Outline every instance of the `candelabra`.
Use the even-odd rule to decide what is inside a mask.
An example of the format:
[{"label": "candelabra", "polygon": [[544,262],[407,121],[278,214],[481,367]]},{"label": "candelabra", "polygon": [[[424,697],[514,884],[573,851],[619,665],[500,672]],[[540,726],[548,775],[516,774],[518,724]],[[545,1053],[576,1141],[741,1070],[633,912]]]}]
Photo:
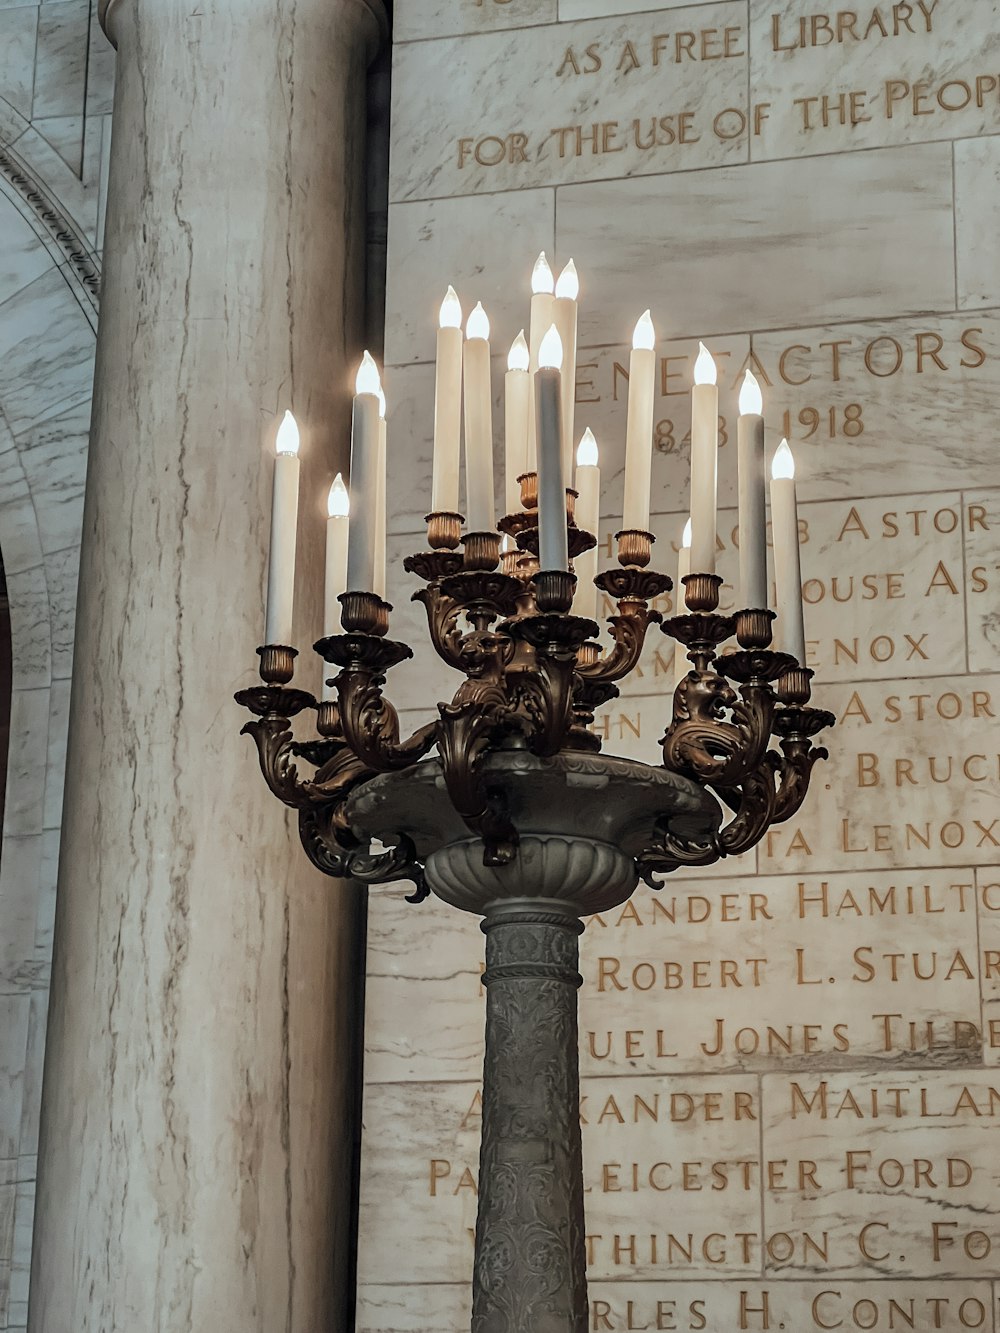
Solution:
[{"label": "candelabra", "polygon": [[[296,650],[272,643],[259,649],[262,683],[235,696],[254,715],[244,728],[256,741],[262,772],[273,794],[298,813],[301,842],[310,860],[326,874],[374,883],[411,880],[413,903],[431,894],[484,918],[487,1008],[479,1204],[473,1280],[473,1333],[585,1333],[587,1322],[577,1040],[577,940],[584,917],[627,901],[639,879],[659,888],[658,875],[744,853],[773,825],[794,816],[806,795],[814,763],[827,755],[812,739],[835,719],[809,704],[811,675],[795,658],[771,649],[771,611],[749,607],[729,617],[718,612],[721,577],[694,572],[684,578],[686,610],[665,619],[650,604],[673,588],[671,579],[649,568],[653,537],[637,530],[618,534],[618,564],[594,580],[618,608],[608,621],[612,646],[602,649],[596,622],[571,612],[576,576],[568,570],[539,569],[536,476],[520,477],[522,508],[499,522],[511,548],[502,553],[500,532],[462,534],[459,514],[430,514],[427,550],[408,556],[403,567],[418,580],[433,649],[464,678],[450,702],[437,704],[437,717],[403,740],[396,711],[382,692],[388,671],[412,655],[409,646],[388,637],[390,606],[373,592],[342,593],[342,633],[322,638],[314,648],[335,673],[336,698],[322,701],[291,685]],[[654,625],[686,649],[691,668],[672,693],[659,766],[605,755],[593,726],[595,710],[618,694]],[[566,531],[571,560],[595,547],[595,535],[577,528],[568,489]],[[291,719],[316,711],[316,737],[294,740]]]}]

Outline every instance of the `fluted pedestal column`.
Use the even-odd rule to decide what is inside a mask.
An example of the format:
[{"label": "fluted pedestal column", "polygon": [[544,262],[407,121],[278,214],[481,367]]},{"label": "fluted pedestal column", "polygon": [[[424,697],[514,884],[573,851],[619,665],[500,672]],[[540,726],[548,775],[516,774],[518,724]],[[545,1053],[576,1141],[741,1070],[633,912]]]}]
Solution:
[{"label": "fluted pedestal column", "polygon": [[588,1327],[577,1032],[578,940],[584,926],[567,905],[556,900],[522,899],[493,905],[485,917],[487,1006],[480,1186],[474,1281],[473,1333],[584,1333]]},{"label": "fluted pedestal column", "polygon": [[[230,696],[253,679],[254,647],[261,642],[275,415],[289,406],[300,420],[303,441],[296,643],[308,646],[320,631],[324,493],[348,451],[351,379],[364,327],[365,71],[382,38],[377,0],[104,0],[102,12],[119,51],[102,300],[85,520],[52,994],[45,1075],[29,1325],[33,1333],[319,1333],[350,1327],[352,1187],[357,1095],[354,1069],[365,899],[306,866],[295,829],[250,770]],[[317,689],[320,671],[305,667],[301,683]]]},{"label": "fluted pedestal column", "polygon": [[470,834],[452,805],[439,760],[427,760],[404,772],[382,775],[357,788],[347,802],[347,817],[359,836],[409,837],[425,866],[426,885],[446,903],[484,916],[487,1006],[482,1138],[473,1284],[472,1333],[588,1333],[577,1018],[578,942],[583,916],[608,910],[628,899],[638,883],[634,857],[659,827],[697,838],[718,829],[719,807],[704,789],[668,771],[604,755],[573,752],[538,759],[513,741],[481,760],[476,772],[510,816],[519,836],[517,856],[506,866],[484,865],[484,842]]}]

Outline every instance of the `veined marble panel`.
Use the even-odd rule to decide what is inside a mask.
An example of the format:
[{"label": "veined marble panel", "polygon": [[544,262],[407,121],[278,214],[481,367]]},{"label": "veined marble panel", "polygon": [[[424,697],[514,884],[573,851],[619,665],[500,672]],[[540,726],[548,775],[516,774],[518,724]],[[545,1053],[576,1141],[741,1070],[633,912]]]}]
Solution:
[{"label": "veined marble panel", "polygon": [[63,277],[52,268],[0,306],[0,362],[5,368],[0,390],[0,408],[15,436],[89,398],[93,371],[94,332],[74,302],[75,316],[67,305]]},{"label": "veined marble panel", "polygon": [[22,115],[30,119],[31,111],[38,5],[24,5],[19,2],[17,7],[0,6],[0,97]]},{"label": "veined marble panel", "polygon": [[1000,257],[991,241],[993,222],[1000,207],[1000,136],[960,140],[954,146],[955,186],[956,253],[959,305],[968,310],[996,304],[1000,299]]},{"label": "veined marble panel", "polygon": [[[496,196],[463,198],[389,206],[388,261],[395,278],[387,292],[385,359],[389,367],[434,361],[439,309],[449,283],[456,288],[466,317],[481,299],[491,319],[491,343],[504,354],[522,326],[527,327],[531,268],[540,249],[554,258],[555,192],[547,188]],[[483,236],[484,245],[458,245],[457,238]],[[387,398],[394,403],[394,375],[387,375]],[[512,274],[523,273],[523,286],[512,281]]]},{"label": "veined marble panel", "polygon": [[967,616],[968,667],[973,672],[994,670],[1000,658],[1000,608],[997,601],[996,590],[1000,581],[1000,494],[995,491],[970,491],[966,497],[967,511],[975,521],[967,527],[965,596]]},{"label": "veined marble panel", "polygon": [[89,20],[91,6],[88,0],[53,0],[39,9],[32,116],[33,121],[47,117],[82,116],[88,72]]},{"label": "veined marble panel", "polygon": [[[991,466],[1000,366],[1000,319],[994,310],[962,314],[902,318],[759,333],[748,335],[718,336],[707,340],[720,368],[720,504],[736,503],[735,466],[732,457],[739,386],[747,365],[757,374],[764,391],[770,448],[787,434],[795,453],[803,499],[892,495],[901,489],[900,451],[905,451],[905,492],[929,493],[981,486]],[[396,532],[422,533],[431,489],[434,371],[431,365],[392,366],[387,373],[390,456],[393,460],[390,525]],[[623,475],[628,353],[620,325],[593,331],[606,345],[580,347],[578,356],[576,434],[590,424],[601,446],[602,511],[610,521],[620,510]],[[678,513],[687,501],[691,384],[697,340],[680,338],[659,343],[652,486],[653,512]],[[513,297],[507,290],[486,308],[501,330],[493,340],[495,471],[498,500],[503,497],[503,387],[507,340],[527,320],[527,273],[522,290]],[[674,313],[666,280],[661,291],[643,293],[659,322],[668,327]],[[433,321],[429,315],[409,332],[423,356],[433,357]],[[595,302],[588,287],[595,270],[581,261],[584,312]]]},{"label": "veined marble panel", "polygon": [[86,451],[90,422],[90,401],[86,398],[57,416],[48,418],[17,438],[17,451],[26,481],[30,489],[41,549],[46,554],[62,551],[80,543],[86,463]]},{"label": "veined marble panel", "polygon": [[[768,1189],[764,1196],[764,1230],[771,1235],[791,1238],[769,1248],[766,1265],[767,1274],[811,1272],[820,1264],[844,1278],[882,1275],[974,1279],[992,1275],[1000,1239],[1000,1208],[997,1203],[1000,1164],[993,1148],[1000,1108],[1000,1088],[995,1071],[958,1071],[868,1076],[859,1072],[814,1076],[763,1076],[763,1157],[787,1162],[785,1189]],[[798,1185],[795,1172],[803,1161],[815,1168],[810,1179]]]},{"label": "veined marble panel", "polygon": [[[561,21],[588,19],[609,18],[654,11],[659,12],[671,11],[684,7],[688,0],[559,0],[559,16]],[[705,19],[710,20],[712,15],[706,12]]]},{"label": "veined marble panel", "polygon": [[[590,1276],[595,1278],[659,1276],[665,1263],[673,1274],[759,1275],[761,1260],[759,1189],[761,1120],[756,1077],[718,1076],[687,1079],[631,1076],[582,1080],[581,1099]],[[465,1276],[471,1263],[481,1123],[480,1092],[476,1082],[366,1086],[365,1123],[370,1143],[382,1146],[368,1154],[362,1166],[359,1281],[362,1285],[405,1281],[452,1282]],[[422,1244],[405,1252],[380,1242],[402,1210]],[[663,1222],[656,1243],[642,1233],[650,1208],[655,1206]],[[666,1193],[684,1200],[682,1217],[663,1208]],[[706,1259],[702,1251],[706,1242],[717,1259]],[[736,1232],[748,1232],[747,1242],[737,1242]]]},{"label": "veined marble panel", "polygon": [[0,304],[43,274],[52,265],[52,260],[44,248],[38,244],[38,238],[29,224],[12,210],[4,208],[4,223],[3,246],[0,250]]},{"label": "veined marble panel", "polygon": [[395,44],[425,38],[478,33],[553,23],[557,18],[558,0],[397,0],[393,13],[393,39]]},{"label": "veined marble panel", "polygon": [[975,873],[975,889],[980,928],[980,942],[983,964],[983,976],[981,985],[982,999],[983,1051],[986,1066],[1000,1066],[1000,871],[996,864],[977,867]]},{"label": "veined marble panel", "polygon": [[[1000,895],[976,893],[971,867],[950,871],[902,871],[786,877],[744,875],[736,880],[666,878],[657,893],[641,885],[628,905],[589,920],[581,944],[580,1064],[584,1075],[709,1073],[780,1068],[834,1070],[855,1066],[964,1067],[980,1063],[984,1047],[1000,1053],[1000,1025],[981,1027],[980,984],[994,986],[1000,1004],[1000,952],[980,948],[978,903]],[[483,945],[477,922],[433,900],[414,908],[397,890],[373,895],[370,913],[371,996],[367,1020],[367,1077],[375,1083],[476,1077],[481,1068],[484,1004],[480,980]]]},{"label": "veined marble panel", "polygon": [[[48,962],[39,966],[35,954],[35,947],[38,893],[43,847],[42,833],[4,836],[1,858],[3,891],[0,895],[0,917],[4,926],[0,933],[0,993],[24,994],[47,983]],[[22,1041],[19,1058],[23,1063],[24,1049]]]},{"label": "veined marble panel", "polygon": [[[896,867],[966,866],[995,861],[1000,839],[996,794],[1000,777],[1000,756],[993,741],[1000,707],[1000,676],[986,674],[953,678],[908,677],[863,683],[826,684],[816,691],[816,702],[836,714],[838,724],[830,736],[830,760],[814,771],[811,791],[800,815],[766,835],[759,852],[761,870],[803,873],[865,866],[871,872]],[[937,586],[932,597],[942,606],[961,591]]]},{"label": "veined marble panel", "polygon": [[[737,0],[725,0],[708,8],[697,6],[672,11],[667,24],[656,14],[540,27],[396,47],[394,63],[391,199],[395,201],[521,189],[534,186],[686,170],[747,160],[747,56],[746,7]],[[428,64],[475,92],[469,99],[440,97],[440,80],[427,77]]]},{"label": "veined marble panel", "polygon": [[[686,1281],[639,1282],[628,1278],[614,1282],[590,1281],[590,1329],[616,1333],[632,1330],[703,1330],[707,1333],[731,1333],[735,1329],[781,1329],[864,1328],[866,1319],[869,1327],[936,1333],[959,1333],[971,1327],[992,1328],[990,1312],[993,1295],[989,1281],[842,1281],[838,1278],[824,1282]],[[432,1325],[437,1333],[465,1333],[469,1320],[472,1294],[466,1283],[433,1287],[405,1284],[362,1287],[359,1292],[358,1333],[423,1333]]]},{"label": "veined marble panel", "polygon": [[[658,893],[641,887],[628,905],[588,922],[582,948],[581,1063],[592,1074],[790,1069],[831,1070],[875,1064],[899,1067],[970,1066],[981,1062],[979,982],[992,961],[979,955],[976,902],[971,869],[959,871],[892,872],[790,877],[746,877],[739,883],[689,882],[669,875]],[[897,954],[896,973],[885,960]]]},{"label": "veined marble panel", "polygon": [[834,7],[803,5],[800,0],[750,0],[751,101],[756,109],[751,152],[754,159],[844,151],[992,133],[1000,126],[1000,4],[995,0],[977,0],[973,6],[932,0],[903,5],[884,3]]},{"label": "veined marble panel", "polygon": [[950,144],[930,144],[798,163],[792,171],[779,162],[565,187],[558,189],[557,249],[587,266],[590,277],[580,316],[580,344],[607,342],[607,328],[629,328],[656,290],[669,302],[669,327],[675,336],[704,337],[748,327],[759,330],[801,327],[804,307],[832,322],[955,309],[955,289]]},{"label": "veined marble panel", "polygon": [[[425,1333],[430,1327],[441,1333],[465,1333],[471,1321],[471,1285],[462,1276],[450,1284],[423,1285],[411,1282],[388,1285],[361,1284],[357,1292],[356,1333]],[[0,1209],[4,1195],[0,1185]]]},{"label": "veined marble panel", "polygon": [[16,1157],[19,1147],[24,1071],[24,1053],[27,1036],[30,1005],[30,997],[26,994],[5,993],[0,988],[0,1158]]}]

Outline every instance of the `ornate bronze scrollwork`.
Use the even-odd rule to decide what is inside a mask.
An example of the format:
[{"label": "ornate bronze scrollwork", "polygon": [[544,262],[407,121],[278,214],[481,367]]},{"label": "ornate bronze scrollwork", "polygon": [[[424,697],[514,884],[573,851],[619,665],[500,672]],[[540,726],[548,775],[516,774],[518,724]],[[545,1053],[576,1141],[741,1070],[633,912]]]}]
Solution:
[{"label": "ornate bronze scrollwork", "polygon": [[[403,740],[397,711],[383,693],[388,671],[412,655],[408,645],[387,638],[389,605],[373,594],[353,592],[342,597],[349,631],[320,640],[315,649],[336,670],[337,703],[323,702],[289,686],[295,653],[281,645],[260,650],[265,684],[236,696],[255,716],[243,729],[255,737],[263,776],[279,799],[299,812],[300,837],[311,861],[326,873],[375,882],[412,878],[417,885],[414,900],[426,895],[417,850],[406,835],[379,851],[360,841],[344,813],[348,796],[378,773],[408,770],[435,749],[452,805],[472,835],[482,840],[486,866],[503,866],[517,856],[518,832],[501,791],[490,783],[485,759],[500,748],[524,747],[543,759],[565,751],[601,750],[594,711],[618,694],[618,684],[639,666],[649,627],[657,623],[686,650],[693,667],[674,688],[671,718],[661,742],[663,767],[715,793],[732,817],[715,831],[685,836],[663,819],[635,860],[640,874],[654,886],[658,875],[740,854],[757,844],[769,827],[792,817],[806,798],[813,765],[827,754],[812,741],[834,718],[807,705],[810,674],[791,658],[769,649],[771,612],[751,609],[729,617],[717,613],[718,576],[687,576],[684,591],[690,609],[665,621],[650,603],[673,587],[670,579],[633,559],[596,577],[595,584],[618,603],[607,624],[612,646],[603,652],[596,623],[571,611],[575,578],[568,571],[537,571],[537,519],[528,514],[507,516],[500,526],[517,537],[519,550],[500,555],[495,533],[467,536],[465,555],[440,547],[408,557],[404,567],[426,585],[412,595],[424,606],[431,641],[439,658],[463,677],[451,701],[438,703],[437,717]],[[318,708],[320,739],[296,743],[291,719]],[[588,550],[595,539],[569,523],[570,554]],[[717,655],[734,630],[740,643],[735,651]],[[299,776],[296,759],[316,768],[311,778]]]}]

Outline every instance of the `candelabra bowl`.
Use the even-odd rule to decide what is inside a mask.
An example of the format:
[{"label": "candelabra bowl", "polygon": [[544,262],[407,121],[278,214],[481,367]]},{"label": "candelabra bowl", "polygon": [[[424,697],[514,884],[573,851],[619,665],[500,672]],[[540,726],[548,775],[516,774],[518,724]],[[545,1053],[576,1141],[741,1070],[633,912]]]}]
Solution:
[{"label": "candelabra bowl", "polygon": [[460,909],[485,916],[500,900],[538,898],[569,903],[578,915],[607,910],[629,898],[637,883],[635,859],[658,831],[667,830],[684,841],[711,840],[718,832],[722,810],[704,787],[682,776],[644,763],[594,753],[566,752],[542,758],[519,746],[489,753],[480,766],[482,782],[491,799],[503,807],[518,836],[518,856],[504,865],[484,865],[485,840],[473,837],[456,810],[439,759],[425,759],[404,773],[383,774],[354,789],[345,806],[345,820],[359,841],[410,842],[423,865],[426,884],[438,898]]}]

